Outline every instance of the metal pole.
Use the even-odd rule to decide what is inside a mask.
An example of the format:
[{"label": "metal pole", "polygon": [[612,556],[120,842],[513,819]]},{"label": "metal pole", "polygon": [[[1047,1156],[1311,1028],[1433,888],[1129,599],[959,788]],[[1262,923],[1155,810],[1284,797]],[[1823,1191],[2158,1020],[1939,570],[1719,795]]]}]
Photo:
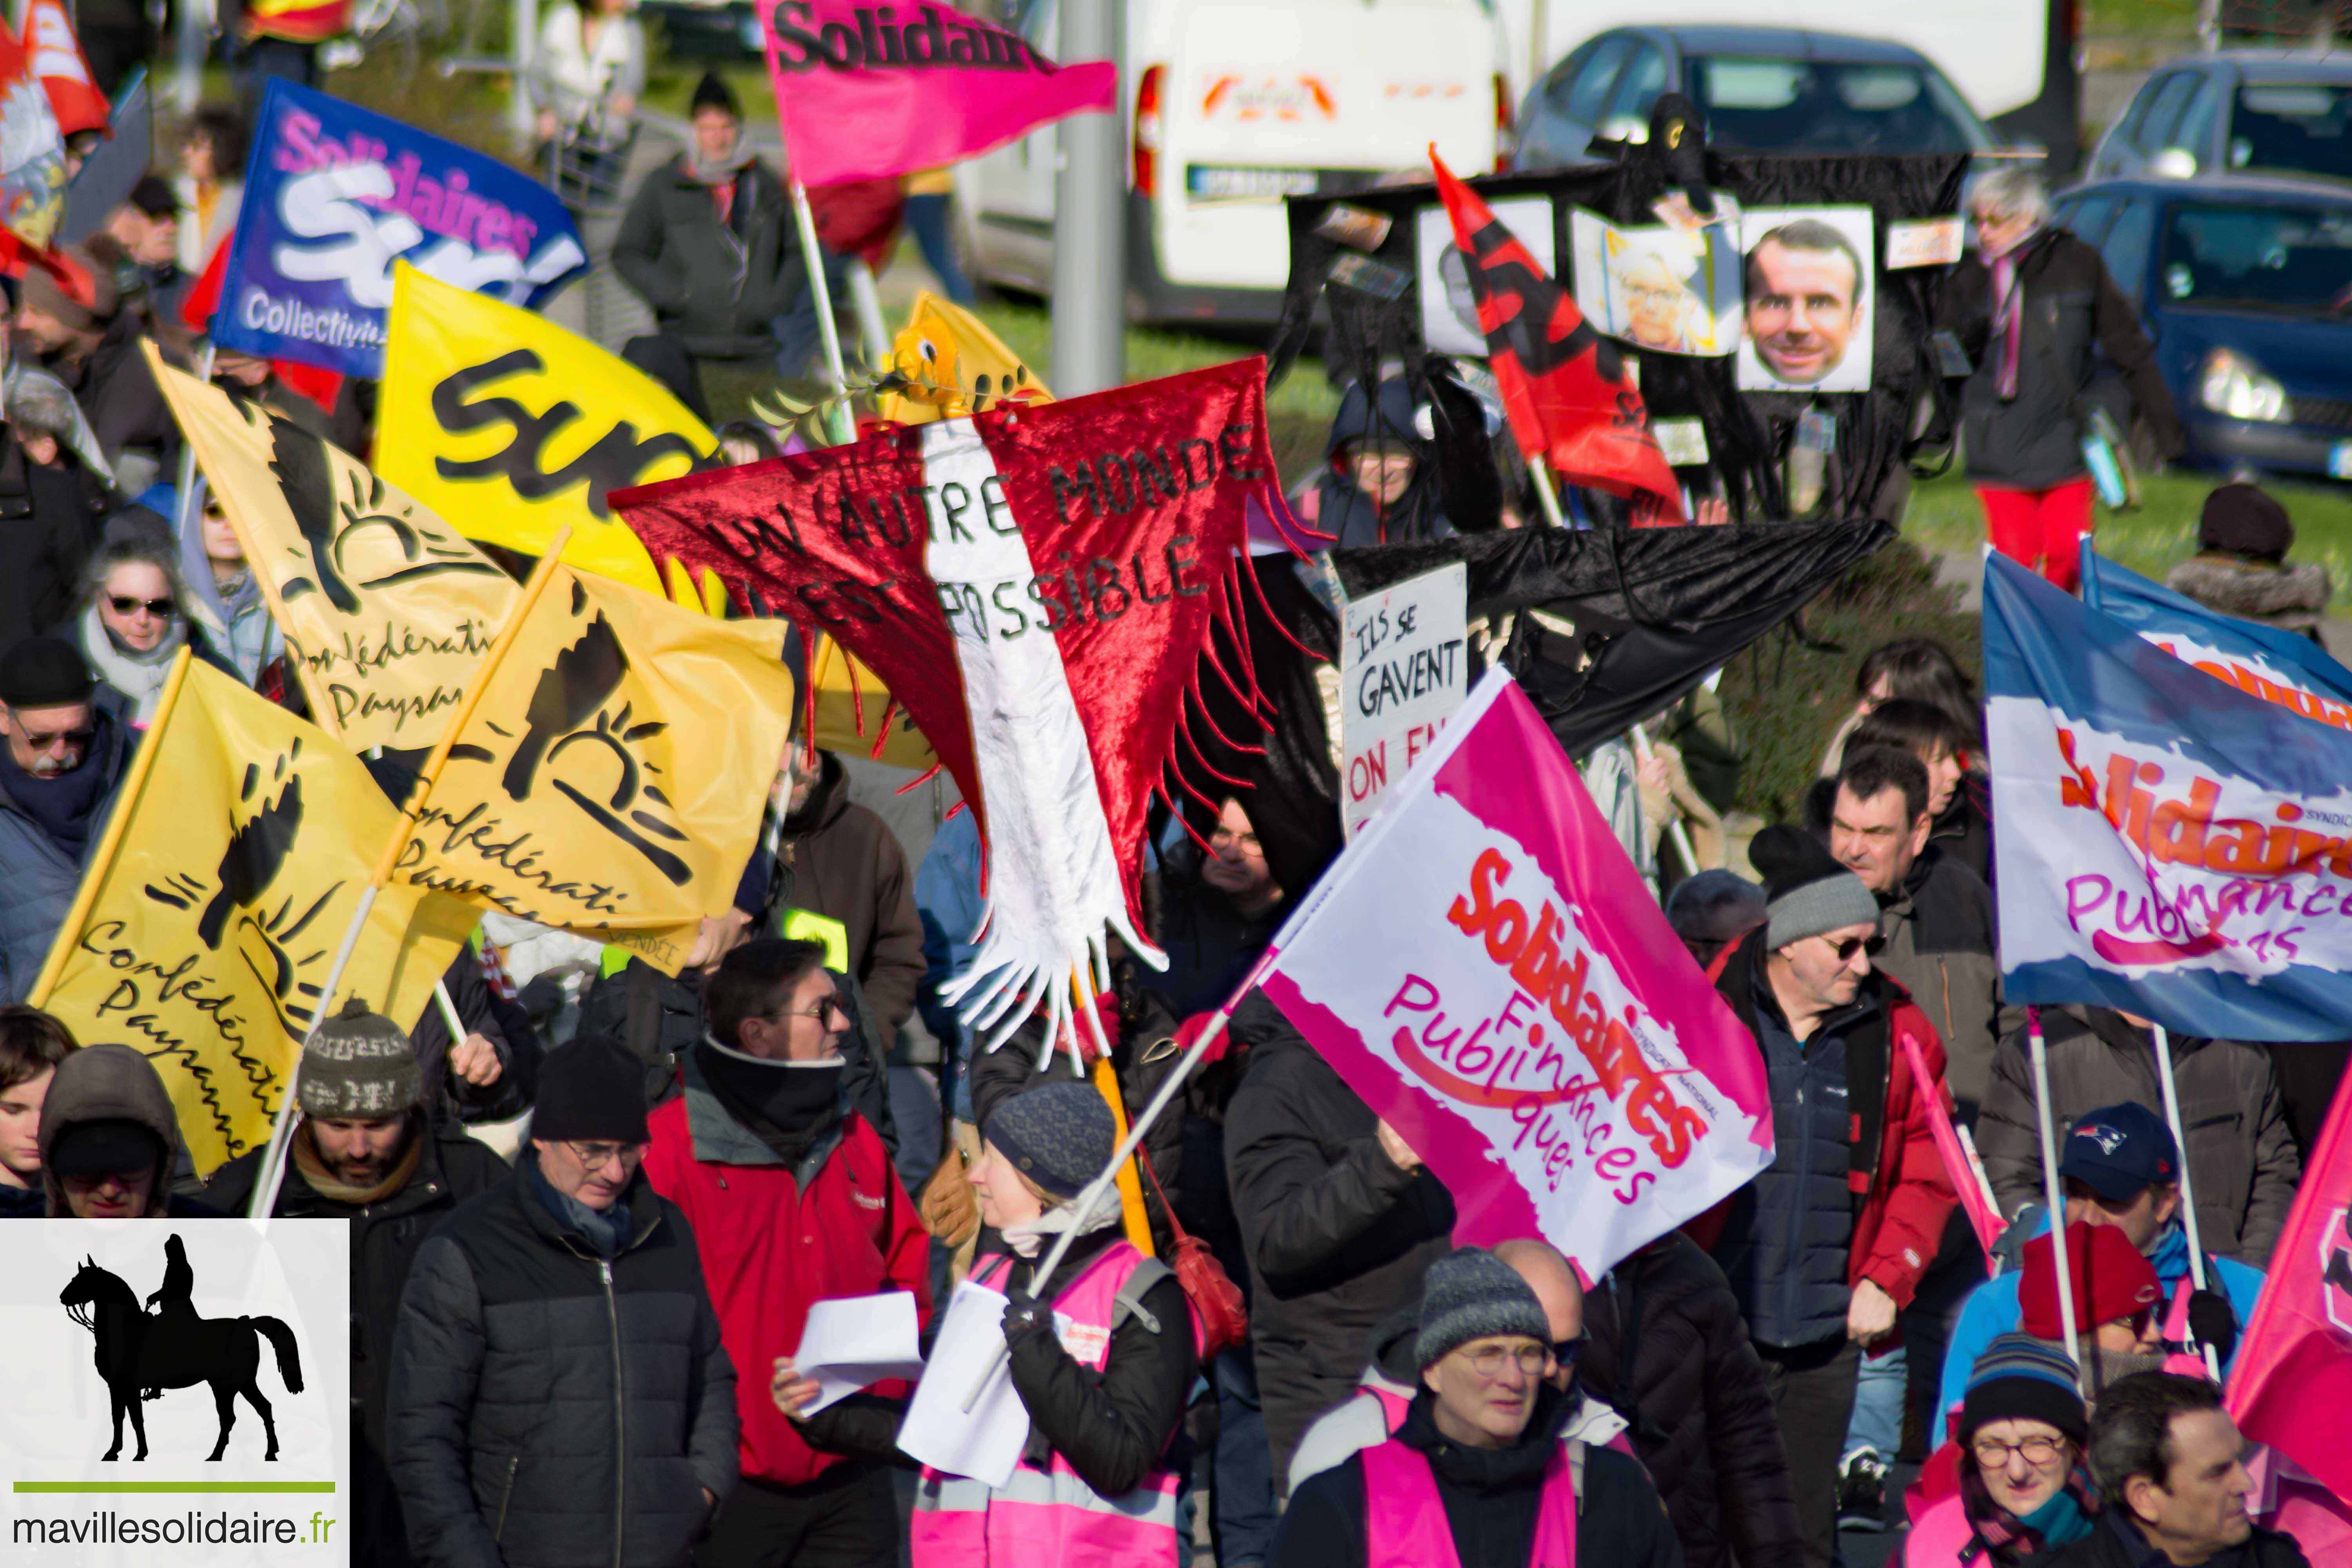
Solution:
[{"label": "metal pole", "polygon": [[[1102,391],[1124,384],[1127,178],[1123,165],[1124,116],[1114,112],[1076,115],[1060,122],[1051,132],[1059,153],[1055,176],[1052,325],[1053,387],[1064,397]],[[1062,0],[1057,56],[1063,61],[1116,59],[1122,53],[1125,0]]]},{"label": "metal pole", "polygon": [[2183,1124],[2179,1110],[2174,1070],[2170,1057],[2168,1033],[2161,1025],[2151,1025],[2154,1054],[2165,1115],[2176,1142],[2179,1163],[2180,1210],[2189,1249],[2190,1276],[2196,1289],[2208,1289]]},{"label": "metal pole", "polygon": [[2078,1389],[2088,1398],[2087,1376],[2077,1348],[2077,1316],[2065,1237],[2065,1209],[2058,1165],[2057,1142],[2051,1103],[2046,1047],[2037,1008],[2028,1008],[2031,1068],[2034,1084],[2044,1187],[2059,1300],[2063,1342],[2067,1355],[2075,1361]]},{"label": "metal pole", "polygon": [[[1678,813],[1671,816],[1667,826],[1670,841],[1684,861],[1686,876],[1696,876],[1702,869],[1682,818]],[[1638,761],[1647,763],[1654,756],[1654,750],[1643,727],[1638,723],[1630,727],[1628,733]]]},{"label": "metal pole", "polygon": [[823,251],[805,189],[796,175],[790,176],[790,190],[802,251],[806,259],[809,285],[814,297],[826,372],[835,399],[827,411],[827,426],[836,445],[846,444],[854,437],[854,426],[845,400],[846,375]]}]

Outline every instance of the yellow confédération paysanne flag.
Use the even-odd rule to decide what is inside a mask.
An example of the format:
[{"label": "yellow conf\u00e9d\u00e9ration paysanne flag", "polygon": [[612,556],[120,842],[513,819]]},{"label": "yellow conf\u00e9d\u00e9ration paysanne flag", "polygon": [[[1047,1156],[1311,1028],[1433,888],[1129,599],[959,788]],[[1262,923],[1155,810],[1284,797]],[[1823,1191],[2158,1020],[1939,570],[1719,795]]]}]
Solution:
[{"label": "yellow conf\u00e9d\u00e9ration paysanne flag", "polygon": [[1009,348],[974,314],[926,290],[916,296],[907,324],[893,342],[892,367],[910,382],[909,391],[887,394],[877,399],[877,416],[883,419],[910,425],[968,416],[1006,401],[1051,402],[1050,391]]},{"label": "yellow conf\u00e9d\u00e9ration paysanne flag", "polygon": [[720,622],[601,577],[558,565],[546,573],[506,649],[497,655],[444,766],[418,804],[418,823],[393,863],[393,887],[436,889],[480,905],[623,946],[669,973],[683,965],[698,920],[730,909],[782,758],[795,684],[780,658],[786,626],[778,621]]},{"label": "yellow conf\u00e9d\u00e9ration paysanne flag", "polygon": [[[400,816],[357,758],[331,736],[183,652],[68,918],[28,1001],[58,1016],[79,1040],[126,1042],[151,1058],[167,1087],[199,1175],[265,1141],[336,951]],[[411,1029],[479,914],[468,905],[389,889],[373,907],[338,991]]]},{"label": "yellow conf\u00e9d\u00e9ration paysanne flag", "polygon": [[569,564],[660,595],[666,586],[644,546],[604,502],[608,492],[678,476],[711,463],[716,437],[663,385],[611,353],[523,309],[438,281],[396,262],[375,448],[376,470],[472,539],[538,556],[563,524],[574,531],[562,558]]},{"label": "yellow conf\u00e9d\u00e9ration paysanne flag", "polygon": [[149,342],[149,363],[255,572],[315,719],[355,752],[377,745],[418,750],[434,745],[456,717],[467,682],[519,597],[520,586],[451,527],[352,457],[284,418],[164,364]]}]

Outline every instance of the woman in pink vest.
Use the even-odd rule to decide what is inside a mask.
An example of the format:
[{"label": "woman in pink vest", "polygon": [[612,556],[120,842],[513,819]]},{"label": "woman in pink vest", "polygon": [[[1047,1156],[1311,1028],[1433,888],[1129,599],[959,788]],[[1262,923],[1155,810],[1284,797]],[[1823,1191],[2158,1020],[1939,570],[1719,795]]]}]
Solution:
[{"label": "woman in pink vest", "polygon": [[[914,1568],[1025,1568],[1082,1563],[1087,1568],[1173,1568],[1179,1562],[1177,1474],[1163,1461],[1199,1368],[1194,1321],[1175,1276],[1125,1240],[1116,1202],[1081,1223],[1072,1199],[1108,1164],[1117,1142],[1110,1110],[1090,1084],[1065,1079],[1041,1084],[997,1105],[983,1130],[983,1154],[970,1174],[982,1222],[1001,1232],[1002,1247],[977,1258],[968,1279],[1009,1297],[1003,1321],[1013,1383],[1033,1422],[1027,1450],[1003,1488],[925,1469],[918,1493],[910,1539]],[[1035,1269],[1057,1237],[1076,1227],[1079,1234],[1038,1300]]]},{"label": "woman in pink vest", "polygon": [[1462,1248],[1432,1265],[1426,1276],[1414,1353],[1421,1384],[1394,1436],[1306,1480],[1292,1493],[1268,1568],[1680,1568],[1683,1558],[1656,1493],[1637,1459],[1562,1436],[1579,1401],[1546,1381],[1556,1362],[1549,1321],[1534,1290],[1517,1270],[1483,1249]]},{"label": "woman in pink vest", "polygon": [[2012,1331],[1991,1341],[1971,1373],[1958,1422],[1959,1490],[1930,1507],[1913,1528],[1903,1551],[1903,1568],[2016,1568],[2086,1536],[2093,1527],[2091,1483],[2083,1460],[2088,1422],[2073,1362],[2052,1342]]}]

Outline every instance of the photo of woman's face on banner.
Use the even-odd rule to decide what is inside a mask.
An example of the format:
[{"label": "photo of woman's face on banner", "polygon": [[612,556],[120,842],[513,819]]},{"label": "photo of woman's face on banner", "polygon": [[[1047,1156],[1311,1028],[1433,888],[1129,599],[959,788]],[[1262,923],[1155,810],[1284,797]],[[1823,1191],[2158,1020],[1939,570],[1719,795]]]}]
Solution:
[{"label": "photo of woman's face on banner", "polygon": [[1692,232],[1666,226],[1618,228],[1593,213],[1578,210],[1570,215],[1575,300],[1588,320],[1600,331],[1640,351],[1709,356],[1732,353],[1741,334],[1742,271],[1734,229],[1724,224]]},{"label": "photo of woman's face on banner", "polygon": [[1864,391],[1871,384],[1874,230],[1870,208],[1859,206],[1748,209],[1741,218],[1741,246],[1745,258],[1745,336],[1737,359],[1737,384],[1743,391]]}]

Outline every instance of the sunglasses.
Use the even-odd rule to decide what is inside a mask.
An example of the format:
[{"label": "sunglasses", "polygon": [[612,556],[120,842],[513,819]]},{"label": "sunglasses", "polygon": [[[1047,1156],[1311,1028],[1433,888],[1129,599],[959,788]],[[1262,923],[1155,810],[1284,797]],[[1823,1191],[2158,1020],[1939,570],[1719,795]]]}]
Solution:
[{"label": "sunglasses", "polygon": [[147,599],[126,595],[114,595],[109,596],[110,605],[115,614],[126,616],[142,608],[155,618],[171,618],[176,612],[175,603],[172,598]]},{"label": "sunglasses", "polygon": [[28,749],[37,752],[61,748],[84,746],[93,739],[95,732],[93,726],[46,733],[25,731],[18,731],[18,737]]},{"label": "sunglasses", "polygon": [[1866,950],[1868,938],[1848,938],[1842,942],[1831,942],[1826,936],[1819,938],[1831,947],[1840,963],[1849,964],[1859,955]]}]

